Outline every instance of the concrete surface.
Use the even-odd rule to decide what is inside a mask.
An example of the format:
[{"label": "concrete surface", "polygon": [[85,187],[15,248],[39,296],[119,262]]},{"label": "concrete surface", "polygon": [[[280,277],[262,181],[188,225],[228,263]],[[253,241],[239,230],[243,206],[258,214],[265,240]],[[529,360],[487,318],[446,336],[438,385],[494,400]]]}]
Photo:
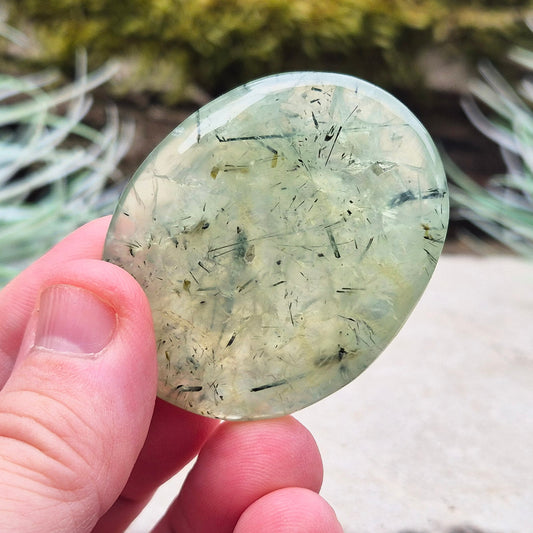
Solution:
[{"label": "concrete surface", "polygon": [[[426,293],[401,332],[379,359],[361,376],[342,390],[295,415],[314,433],[323,456],[325,477],[322,493],[335,509],[347,533],[533,533],[533,264],[515,258],[495,256],[486,258],[446,255],[441,260]],[[148,508],[129,529],[129,533],[147,532],[177,492],[183,477],[178,475],[162,487]]]}]

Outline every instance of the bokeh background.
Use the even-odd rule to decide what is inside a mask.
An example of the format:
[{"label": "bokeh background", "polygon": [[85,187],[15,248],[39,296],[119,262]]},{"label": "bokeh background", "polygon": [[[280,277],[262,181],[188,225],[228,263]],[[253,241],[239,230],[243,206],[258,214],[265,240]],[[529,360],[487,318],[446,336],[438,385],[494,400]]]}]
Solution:
[{"label": "bokeh background", "polygon": [[[265,75],[294,70],[326,70],[356,75],[383,87],[403,101],[422,120],[444,155],[451,177],[458,177],[447,251],[463,251],[481,236],[483,242],[499,240],[523,253],[533,249],[532,178],[523,142],[532,147],[533,116],[531,112],[517,133],[513,98],[522,98],[519,87],[533,62],[526,54],[533,49],[533,34],[528,26],[533,13],[532,0],[124,0],[4,0],[0,4],[0,71],[4,73],[4,85],[12,90],[2,100],[5,118],[0,120],[11,154],[5,164],[14,171],[0,183],[10,186],[76,146],[86,149],[96,142],[101,153],[89,165],[101,164],[99,187],[105,179],[118,190],[160,140],[193,111],[211,99],[240,84]],[[91,198],[84,197],[61,218],[48,218],[50,239],[42,239],[38,249],[24,241],[36,216],[35,202],[49,199],[50,185],[63,173],[67,181],[82,175],[88,184],[87,168],[69,168],[55,168],[55,179],[35,179],[24,189],[0,191],[0,239],[8,239],[12,254],[2,259],[4,263],[23,264],[26,256],[13,250],[29,249],[28,254],[37,254],[72,227],[108,209],[116,195],[107,195],[107,202],[95,201],[96,183]],[[57,117],[73,116],[72,107],[78,105],[77,122],[94,130],[90,136],[73,127],[63,141],[50,148],[50,158],[20,160],[21,145],[38,134],[27,130],[33,116],[19,105],[22,120],[8,110],[10,104],[43,97],[52,94],[46,112],[55,119],[42,118],[41,134],[50,132]],[[78,80],[68,97],[56,98],[58,89]],[[494,178],[517,173],[511,185],[494,184]],[[25,218],[25,225],[2,228],[2,221]],[[48,208],[59,216],[59,205],[68,205],[71,192],[67,185],[64,202]],[[480,65],[487,80],[475,87]],[[518,206],[521,210],[506,223],[506,215]],[[508,158],[500,152],[501,145],[512,155],[511,170]],[[480,190],[461,179],[466,177],[484,188]],[[55,77],[42,81],[43,74],[53,71]],[[496,127],[504,133],[486,138]],[[12,214],[15,204],[27,211]],[[525,228],[518,238],[513,233],[517,227]],[[115,134],[109,134],[110,120],[114,121]],[[22,79],[27,87],[12,89]],[[517,106],[529,110],[527,101]],[[485,114],[495,123],[484,123]],[[81,203],[92,208],[79,210]]]}]

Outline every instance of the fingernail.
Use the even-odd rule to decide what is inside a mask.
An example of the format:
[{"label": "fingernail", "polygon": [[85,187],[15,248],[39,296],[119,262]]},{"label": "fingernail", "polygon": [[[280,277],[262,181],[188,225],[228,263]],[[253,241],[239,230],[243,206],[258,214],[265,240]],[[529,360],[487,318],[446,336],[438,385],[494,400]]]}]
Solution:
[{"label": "fingernail", "polygon": [[61,352],[80,355],[96,355],[108,344],[112,337],[116,327],[116,313],[112,308],[90,291],[82,288],[69,285],[55,285],[44,290],[41,295],[39,305],[34,346]]}]

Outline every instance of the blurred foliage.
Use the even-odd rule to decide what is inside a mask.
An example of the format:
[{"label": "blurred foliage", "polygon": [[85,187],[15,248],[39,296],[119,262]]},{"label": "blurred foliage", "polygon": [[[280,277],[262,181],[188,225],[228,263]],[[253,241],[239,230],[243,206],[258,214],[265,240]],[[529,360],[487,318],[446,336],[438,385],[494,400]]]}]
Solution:
[{"label": "blurred foliage", "polygon": [[91,65],[97,66],[111,58],[121,57],[126,68],[120,79],[120,90],[148,90],[161,94],[168,103],[195,97],[193,89],[199,87],[214,96],[241,83],[266,74],[291,70],[329,70],[357,75],[385,87],[420,88],[424,82],[417,60],[424,50],[437,48],[449,57],[467,61],[472,58],[487,57],[495,60],[503,54],[511,42],[517,44],[530,37],[521,21],[533,6],[533,0],[181,0],[5,0],[11,23],[35,35],[39,45],[31,59],[42,64],[68,67],[75,50],[83,46],[88,52]]},{"label": "blurred foliage", "polygon": [[[103,214],[111,213],[118,196],[118,188],[107,187],[109,178],[114,175],[118,163],[130,146],[133,135],[133,123],[120,123],[116,109],[109,108],[106,122],[100,130],[83,123],[92,103],[90,93],[97,87],[109,80],[117,69],[110,63],[95,71],[88,73],[85,55],[79,53],[75,81],[61,86],[59,73],[49,70],[23,76],[0,75],[0,243],[0,288],[23,268],[44,253],[66,235],[84,223]],[[23,39],[23,35],[4,25],[0,30],[3,37]]]},{"label": "blurred foliage", "polygon": [[[521,255],[533,258],[533,86],[530,76],[533,72],[533,51],[515,47],[511,52],[511,58],[529,74],[522,80],[517,90],[487,61],[480,66],[481,78],[474,81],[471,87],[472,97],[463,99],[463,107],[470,120],[480,132],[496,143],[502,155],[506,168],[505,172],[492,176],[485,187],[481,186],[463,172],[446,157],[445,161],[450,181],[450,193],[455,215],[466,219],[490,236]],[[469,241],[475,244],[476,238],[469,237]]]}]

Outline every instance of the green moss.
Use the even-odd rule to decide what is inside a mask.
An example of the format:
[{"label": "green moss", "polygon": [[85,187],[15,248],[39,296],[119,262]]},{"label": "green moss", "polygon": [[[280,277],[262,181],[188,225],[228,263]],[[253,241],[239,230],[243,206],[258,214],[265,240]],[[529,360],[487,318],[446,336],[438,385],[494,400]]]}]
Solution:
[{"label": "green moss", "polygon": [[507,50],[509,42],[518,43],[529,34],[522,20],[533,4],[530,0],[477,0],[340,0],[327,2],[322,0],[130,0],[8,0],[14,24],[30,23],[43,47],[40,60],[45,64],[69,65],[76,48],[85,47],[94,66],[112,57],[126,58],[131,67],[120,85],[121,90],[141,89],[158,91],[168,102],[183,99],[190,85],[195,83],[214,95],[252,78],[270,73],[296,69],[323,69],[351,73],[388,87],[412,88],[421,85],[421,74],[414,61],[422,49],[436,47],[461,58],[480,57],[498,58]]}]

